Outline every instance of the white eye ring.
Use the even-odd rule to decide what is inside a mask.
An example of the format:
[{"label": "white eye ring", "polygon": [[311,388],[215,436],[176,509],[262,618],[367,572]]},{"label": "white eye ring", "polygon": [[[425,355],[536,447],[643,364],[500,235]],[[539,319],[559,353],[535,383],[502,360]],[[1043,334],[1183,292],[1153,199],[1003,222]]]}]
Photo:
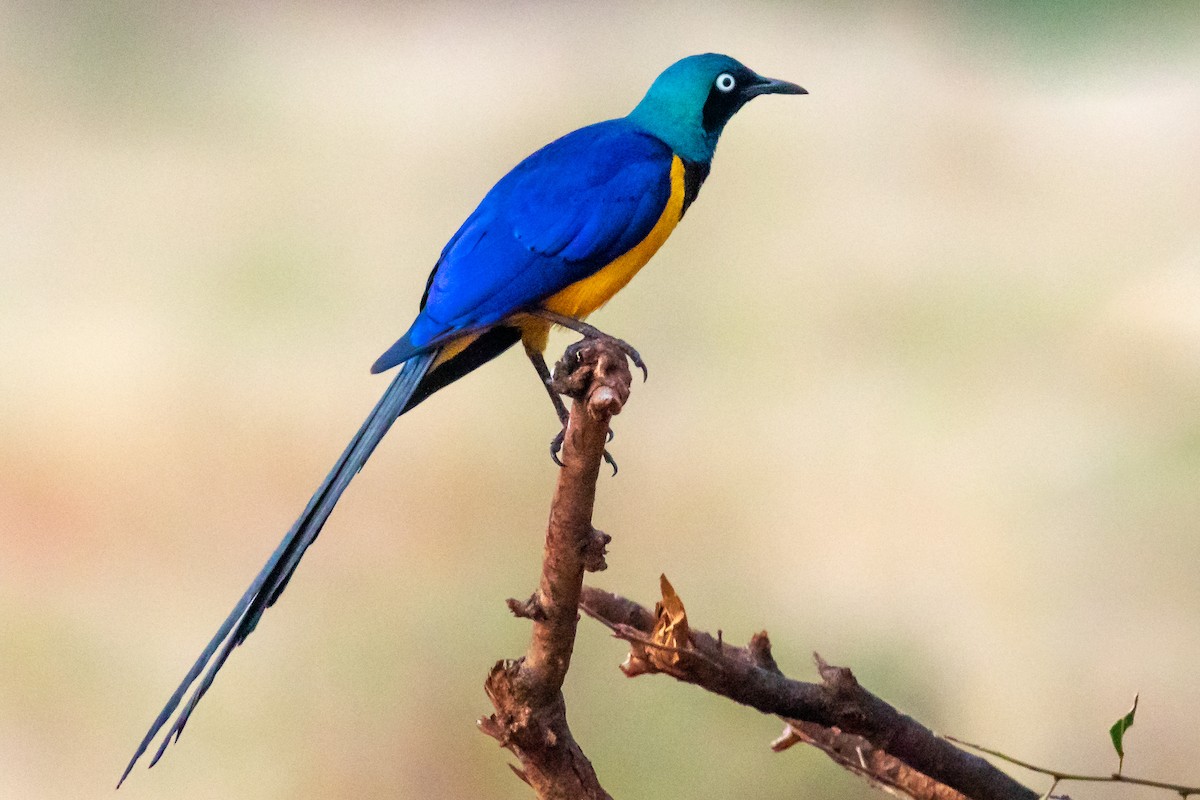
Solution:
[{"label": "white eye ring", "polygon": [[734,76],[729,73],[721,73],[716,79],[714,83],[715,87],[720,91],[726,93],[730,92],[736,87],[736,81]]}]

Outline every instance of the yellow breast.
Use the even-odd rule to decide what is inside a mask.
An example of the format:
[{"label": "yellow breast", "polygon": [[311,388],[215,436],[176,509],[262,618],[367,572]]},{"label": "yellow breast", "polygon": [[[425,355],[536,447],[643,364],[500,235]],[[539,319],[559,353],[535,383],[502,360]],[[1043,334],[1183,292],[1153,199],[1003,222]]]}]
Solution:
[{"label": "yellow breast", "polygon": [[[673,156],[670,174],[670,194],[666,205],[656,224],[642,241],[595,273],[570,285],[549,298],[542,304],[545,309],[581,320],[602,306],[630,281],[664,243],[681,219],[685,194],[684,165],[679,156]],[[549,327],[540,320],[531,320],[522,324],[526,344],[539,352],[544,349]]]},{"label": "yellow breast", "polygon": [[655,225],[646,237],[634,247],[592,275],[566,287],[543,303],[548,310],[578,319],[583,318],[600,308],[633,278],[667,239],[681,218],[684,196],[684,167],[680,157],[673,156],[670,175],[671,189],[667,204]]}]

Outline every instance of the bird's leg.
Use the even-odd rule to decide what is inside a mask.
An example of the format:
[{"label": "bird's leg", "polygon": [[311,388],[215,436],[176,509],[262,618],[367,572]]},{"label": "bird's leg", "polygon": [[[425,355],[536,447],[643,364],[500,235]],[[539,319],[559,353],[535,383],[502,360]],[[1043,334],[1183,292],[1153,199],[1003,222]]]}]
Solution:
[{"label": "bird's leg", "polygon": [[559,451],[562,445],[569,415],[561,396],[553,388],[552,377],[542,353],[526,346],[525,351],[552,403],[563,430],[552,440],[550,448],[551,457],[558,466],[563,466],[558,456]]},{"label": "bird's leg", "polygon": [[[554,388],[552,377],[542,353],[527,346],[525,350],[528,358],[536,371],[553,404],[561,425],[561,430],[552,440],[550,444],[550,452],[552,459],[559,468],[563,466],[558,454],[562,447],[564,441],[569,415],[562,398]],[[612,467],[614,476],[617,471],[617,466],[615,461],[605,449],[603,458]],[[611,440],[612,433],[610,428],[609,439]]]},{"label": "bird's leg", "polygon": [[643,380],[648,379],[648,369],[637,350],[625,341],[610,335],[580,320],[541,308],[536,308],[525,313],[538,317],[574,331],[587,338],[594,339],[604,339],[615,343],[625,354],[643,373]]}]

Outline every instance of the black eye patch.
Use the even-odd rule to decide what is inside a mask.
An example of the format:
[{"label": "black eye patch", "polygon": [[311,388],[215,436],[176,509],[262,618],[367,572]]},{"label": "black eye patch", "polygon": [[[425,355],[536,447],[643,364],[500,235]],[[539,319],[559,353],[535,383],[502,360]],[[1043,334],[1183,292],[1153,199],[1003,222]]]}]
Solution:
[{"label": "black eye patch", "polygon": [[707,132],[713,132],[720,129],[729,120],[742,104],[743,100],[737,91],[722,91],[714,85],[710,90],[702,111],[702,125]]},{"label": "black eye patch", "polygon": [[[710,87],[709,92],[702,110],[702,124],[706,132],[712,133],[720,130],[741,107],[747,99],[743,92],[754,80],[753,73],[731,70],[717,75]],[[723,81],[727,87],[724,91],[719,86]],[[732,86],[727,85],[732,78]]]}]

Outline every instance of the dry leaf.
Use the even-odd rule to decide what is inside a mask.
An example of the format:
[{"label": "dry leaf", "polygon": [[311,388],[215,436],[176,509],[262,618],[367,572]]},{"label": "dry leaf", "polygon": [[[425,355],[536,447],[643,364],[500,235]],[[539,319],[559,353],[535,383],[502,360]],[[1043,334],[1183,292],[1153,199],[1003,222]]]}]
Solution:
[{"label": "dry leaf", "polygon": [[653,651],[650,657],[664,666],[675,666],[681,659],[680,650],[686,650],[689,646],[689,628],[685,608],[666,576],[660,576],[662,601],[656,604],[656,620],[651,636],[651,641],[670,649]]}]

